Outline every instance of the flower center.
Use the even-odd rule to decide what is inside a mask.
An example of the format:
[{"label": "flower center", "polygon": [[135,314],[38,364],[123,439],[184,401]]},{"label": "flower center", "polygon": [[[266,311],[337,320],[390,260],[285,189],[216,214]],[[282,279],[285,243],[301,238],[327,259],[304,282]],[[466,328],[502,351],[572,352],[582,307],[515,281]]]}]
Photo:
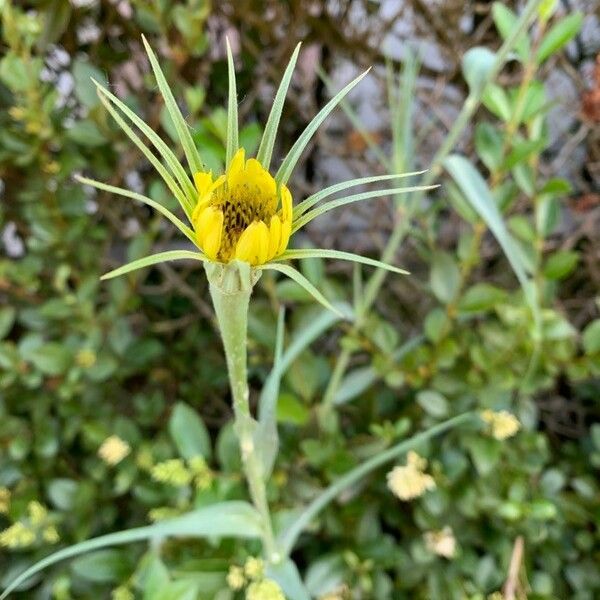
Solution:
[{"label": "flower center", "polygon": [[222,262],[227,262],[233,258],[237,243],[241,235],[251,223],[263,221],[268,224],[277,210],[272,198],[266,198],[259,187],[255,185],[244,183],[231,190],[227,184],[216,190],[211,201],[210,205],[220,209],[223,214],[223,235],[218,255],[218,259]]}]

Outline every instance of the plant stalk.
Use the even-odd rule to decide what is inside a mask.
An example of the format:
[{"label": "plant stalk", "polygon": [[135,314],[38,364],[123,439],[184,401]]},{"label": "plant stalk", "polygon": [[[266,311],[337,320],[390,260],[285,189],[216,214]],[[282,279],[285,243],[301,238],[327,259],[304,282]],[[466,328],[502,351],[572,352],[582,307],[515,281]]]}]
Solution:
[{"label": "plant stalk", "polygon": [[256,420],[252,417],[249,402],[249,390],[247,380],[247,325],[249,304],[253,282],[249,279],[252,275],[249,269],[245,269],[239,265],[224,265],[207,264],[206,269],[210,284],[209,288],[224,347],[232,396],[235,421],[234,430],[239,441],[244,472],[248,485],[252,501],[262,518],[264,531],[263,540],[266,557],[270,562],[277,562],[279,556],[274,537],[267,497],[263,467],[255,443]]}]

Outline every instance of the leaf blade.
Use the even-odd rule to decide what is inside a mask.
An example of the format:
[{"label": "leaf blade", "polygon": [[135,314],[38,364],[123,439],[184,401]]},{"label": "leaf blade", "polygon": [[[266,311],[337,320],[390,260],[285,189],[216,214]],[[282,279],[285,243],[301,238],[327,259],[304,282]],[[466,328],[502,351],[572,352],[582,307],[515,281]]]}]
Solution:
[{"label": "leaf blade", "polygon": [[228,70],[228,100],[227,123],[226,156],[226,167],[228,167],[235,153],[239,146],[238,119],[236,81],[235,68],[230,44],[228,38],[226,38],[226,46]]},{"label": "leaf blade", "polygon": [[296,259],[325,258],[344,260],[384,269],[399,274],[406,275],[410,272],[375,259],[371,259],[354,253],[327,249],[314,249],[296,249],[288,250],[278,257],[276,260]]},{"label": "leaf blade", "polygon": [[276,94],[265,128],[256,157],[257,159],[266,170],[269,170],[270,165],[277,132],[285,100],[301,46],[301,41],[296,46],[284,73]]},{"label": "leaf blade", "polygon": [[306,146],[318,128],[327,117],[347,94],[366,76],[370,69],[368,69],[353,80],[348,84],[330,100],[312,120],[291,148],[276,174],[275,179],[278,184],[285,184],[289,179],[293,170]]},{"label": "leaf blade", "polygon": [[147,53],[160,91],[177,132],[183,147],[189,167],[193,173],[204,170],[198,151],[192,138],[186,122],[176,102],[172,92],[161,69],[156,56],[154,52],[148,43],[145,36],[142,34],[142,40]]},{"label": "leaf blade", "polygon": [[105,274],[101,278],[101,280],[108,280],[131,272],[143,268],[171,260],[183,260],[187,259],[198,260],[204,262],[209,261],[206,257],[198,252],[182,250],[173,250],[158,253],[153,255],[147,256],[124,265]]},{"label": "leaf blade", "polygon": [[256,268],[262,270],[273,270],[278,271],[285,275],[297,283],[302,287],[321,304],[326,308],[343,318],[345,316],[331,304],[312,283],[298,271],[288,265],[277,263],[267,263]]},{"label": "leaf blade", "polygon": [[81,183],[111,193],[136,200],[149,206],[164,216],[182,232],[195,246],[196,244],[195,238],[193,230],[186,225],[175,215],[161,204],[155,201],[150,198],[129,190],[106,184],[102,182],[78,175],[75,175],[75,179]]}]

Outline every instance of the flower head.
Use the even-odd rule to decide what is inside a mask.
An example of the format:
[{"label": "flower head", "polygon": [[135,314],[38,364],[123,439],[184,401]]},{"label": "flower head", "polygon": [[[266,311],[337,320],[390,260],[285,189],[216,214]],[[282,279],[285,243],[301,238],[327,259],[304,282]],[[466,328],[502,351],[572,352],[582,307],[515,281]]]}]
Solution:
[{"label": "flower head", "polygon": [[282,254],[287,248],[292,226],[292,195],[285,185],[278,186],[271,174],[254,158],[246,160],[244,149],[239,149],[234,156],[225,174],[214,180],[211,172],[198,172],[193,176],[199,197],[192,215],[192,220],[198,244],[208,258],[224,263],[237,259],[255,266],[265,263]]},{"label": "flower head", "polygon": [[512,414],[504,410],[497,412],[487,409],[480,413],[482,420],[486,422],[488,426],[490,434],[496,439],[503,440],[513,436],[519,431],[521,425],[518,419]]},{"label": "flower head", "polygon": [[425,544],[428,550],[434,554],[450,559],[454,557],[456,550],[456,541],[451,527],[447,526],[442,529],[443,530],[426,532],[424,535]]},{"label": "flower head", "polygon": [[129,444],[116,435],[112,435],[105,439],[98,450],[98,456],[107,464],[113,466],[120,462],[129,454],[131,449]]},{"label": "flower head", "polygon": [[235,565],[231,565],[226,580],[229,588],[235,591],[241,590],[244,586],[246,582],[244,574],[244,570],[240,567]]},{"label": "flower head", "polygon": [[428,490],[435,488],[435,481],[431,475],[424,473],[428,461],[413,451],[410,451],[407,456],[407,464],[404,466],[396,466],[387,476],[388,487],[397,497],[404,501],[411,500],[420,496]]},{"label": "flower head", "polygon": [[[256,156],[247,159],[239,138],[235,72],[231,48],[227,47],[229,82],[225,170],[215,175],[205,167],[185,119],[179,109],[156,56],[144,38],[146,50],[167,110],[177,133],[186,158],[187,166],[182,165],[176,154],[162,138],[124,103],[107,89],[96,83],[100,100],[118,124],[154,167],[179,205],[184,215],[184,220],[156,201],[141,194],[78,176],[79,181],[99,189],[137,200],[160,212],[194,244],[195,250],[173,250],[138,259],[105,275],[103,280],[169,260],[185,259],[203,261],[210,279],[209,266],[244,263],[253,269],[253,285],[264,268],[278,271],[294,280],[323,305],[337,312],[323,295],[297,270],[283,261],[317,258],[334,258],[356,262],[400,273],[407,272],[382,262],[351,253],[324,249],[287,250],[291,235],[317,217],[331,210],[354,202],[428,189],[435,186],[394,187],[363,192],[335,198],[331,197],[354,187],[415,175],[423,172],[370,176],[336,184],[318,191],[294,206],[287,184],[299,159],[320,125],[367,73],[362,73],[336,94],[317,114],[298,137],[274,174],[270,172],[271,159],[285,98],[301,46],[296,47],[281,81]],[[149,145],[139,136],[138,131],[149,141]]]},{"label": "flower head", "polygon": [[280,587],[276,582],[269,579],[265,579],[261,581],[252,583],[246,590],[246,600],[285,600],[285,597]]}]

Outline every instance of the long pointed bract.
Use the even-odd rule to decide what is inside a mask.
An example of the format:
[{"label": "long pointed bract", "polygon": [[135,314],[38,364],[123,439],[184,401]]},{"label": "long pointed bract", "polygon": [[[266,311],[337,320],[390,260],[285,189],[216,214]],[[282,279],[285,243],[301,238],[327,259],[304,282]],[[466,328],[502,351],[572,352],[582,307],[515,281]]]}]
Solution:
[{"label": "long pointed bract", "polygon": [[100,94],[100,100],[105,107],[123,131],[139,149],[153,166],[162,178],[169,189],[173,194],[189,218],[193,210],[190,201],[169,172],[164,166],[156,155],[146,146],[135,132],[128,125],[106,97]]},{"label": "long pointed bract", "polygon": [[111,279],[142,268],[173,260],[180,260],[185,259],[192,260],[196,260],[204,262],[210,260],[199,252],[180,250],[174,250],[172,251],[167,251],[144,257],[140,259],[131,262],[105,274],[100,278],[103,280]]},{"label": "long pointed bract", "polygon": [[317,203],[333,194],[343,191],[352,187],[394,179],[404,178],[424,174],[426,170],[412,172],[364,177],[338,183],[323,189],[308,197],[294,208],[293,213],[295,219],[311,208]]},{"label": "long pointed bract", "polygon": [[284,104],[298,56],[301,45],[301,43],[298,43],[289,61],[275,97],[265,128],[258,151],[256,158],[266,170],[269,170],[273,150],[279,124]]},{"label": "long pointed bract", "polygon": [[228,168],[234,154],[237,150],[239,145],[238,134],[238,121],[237,98],[235,68],[229,40],[226,38],[226,43],[228,70],[229,89],[228,94],[227,132],[226,149],[226,168]]},{"label": "long pointed bract", "polygon": [[164,216],[180,230],[192,243],[196,244],[194,232],[174,214],[161,204],[141,194],[122,188],[110,185],[91,179],[79,175],[75,175],[75,179],[79,182],[110,193],[130,198],[146,204],[154,209]]},{"label": "long pointed bract", "polygon": [[361,193],[333,200],[306,213],[294,222],[292,228],[292,233],[298,230],[317,217],[329,211],[344,205],[364,200],[394,195],[409,193],[416,191],[423,191],[440,187],[437,185],[431,185],[429,186],[418,186],[399,188],[392,188]]},{"label": "long pointed bract", "polygon": [[97,90],[113,103],[148,139],[154,146],[156,150],[164,160],[177,180],[180,186],[190,201],[196,197],[195,189],[188,175],[174,153],[162,139],[134,112],[123,102],[98,82],[92,78]]},{"label": "long pointed bract", "polygon": [[350,261],[383,269],[400,274],[409,274],[409,272],[380,261],[352,253],[341,251],[326,249],[297,249],[287,250],[275,260],[292,260],[296,259],[300,260],[314,258],[327,258]]},{"label": "long pointed bract", "polygon": [[303,151],[318,128],[327,117],[347,94],[366,76],[370,69],[368,69],[348,84],[329,101],[313,119],[307,126],[290,150],[280,167],[275,177],[278,184],[285,184],[289,179]]},{"label": "long pointed bract", "polygon": [[188,164],[192,173],[203,170],[203,165],[187,124],[176,102],[172,92],[161,69],[155,54],[149,45],[144,35],[141,36],[152,67],[159,88],[165,102],[166,107],[170,115],[179,137],[185,153]]},{"label": "long pointed bract", "polygon": [[313,297],[326,308],[337,314],[343,318],[343,316],[321,293],[307,278],[294,268],[288,265],[277,263],[266,263],[255,268],[262,270],[272,270],[279,271],[293,280],[306,290]]}]

